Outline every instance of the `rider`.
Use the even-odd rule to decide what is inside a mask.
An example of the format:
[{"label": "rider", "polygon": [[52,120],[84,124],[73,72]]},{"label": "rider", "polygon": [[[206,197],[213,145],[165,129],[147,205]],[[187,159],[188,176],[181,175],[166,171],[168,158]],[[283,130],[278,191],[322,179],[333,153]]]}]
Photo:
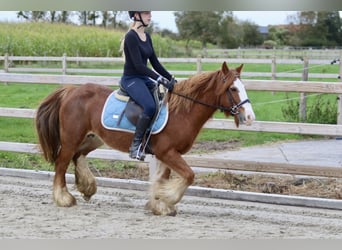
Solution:
[{"label": "rider", "polygon": [[[156,85],[155,80],[159,84],[164,85],[171,93],[173,86],[172,75],[161,65],[155,53],[150,35],[145,32],[145,28],[151,23],[151,11],[129,11],[130,18],[133,22],[129,30],[126,34],[123,41],[123,50],[125,59],[124,70],[121,80],[121,86],[129,95],[133,100],[143,108],[143,112],[139,117],[136,125],[136,129],[132,143],[129,150],[129,157],[136,159],[140,159],[139,150],[140,145],[145,134],[150,125],[152,119],[156,111],[156,105],[153,97],[150,91]],[[155,71],[151,70],[147,65],[147,61],[148,59]]]}]

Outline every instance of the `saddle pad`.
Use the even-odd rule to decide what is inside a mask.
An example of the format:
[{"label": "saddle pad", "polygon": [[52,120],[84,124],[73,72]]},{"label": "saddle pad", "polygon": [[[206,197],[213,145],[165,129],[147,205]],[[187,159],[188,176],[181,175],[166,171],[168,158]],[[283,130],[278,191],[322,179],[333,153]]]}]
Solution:
[{"label": "saddle pad", "polygon": [[[104,105],[101,117],[101,123],[106,129],[122,131],[134,133],[136,129],[135,125],[130,122],[125,115],[122,116],[119,126],[118,123],[121,114],[126,106],[127,102],[117,99],[115,96],[117,89],[111,94],[109,95]],[[162,105],[158,116],[152,127],[152,134],[156,134],[162,131],[166,124],[168,119],[168,110],[167,105]]]}]

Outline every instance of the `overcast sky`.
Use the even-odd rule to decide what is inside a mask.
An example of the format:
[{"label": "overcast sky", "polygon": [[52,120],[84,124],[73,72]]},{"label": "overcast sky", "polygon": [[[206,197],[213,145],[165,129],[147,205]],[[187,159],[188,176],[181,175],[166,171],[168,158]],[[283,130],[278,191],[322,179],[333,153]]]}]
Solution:
[{"label": "overcast sky", "polygon": [[[260,26],[274,25],[279,24],[287,24],[287,16],[292,15],[296,13],[296,11],[233,11],[233,16],[242,21],[247,20],[255,23]],[[177,29],[175,22],[175,18],[172,11],[152,11],[152,20],[158,27],[162,29],[166,28],[176,33]],[[0,21],[17,21],[16,15],[16,11],[0,11]],[[341,10],[340,13],[341,16]]]}]

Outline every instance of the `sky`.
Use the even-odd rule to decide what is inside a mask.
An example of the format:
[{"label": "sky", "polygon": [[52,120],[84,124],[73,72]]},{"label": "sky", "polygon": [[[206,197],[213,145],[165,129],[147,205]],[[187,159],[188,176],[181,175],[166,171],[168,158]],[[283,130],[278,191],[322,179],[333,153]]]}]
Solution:
[{"label": "sky", "polygon": [[[287,16],[295,14],[298,11],[233,11],[233,16],[241,21],[249,21],[254,23],[260,26],[274,25],[281,24],[287,24]],[[177,32],[177,28],[175,23],[175,19],[174,15],[172,11],[152,11],[152,20],[159,28],[164,29],[168,29],[174,32]],[[19,21],[16,17],[16,11],[0,11],[0,21]],[[340,11],[340,17],[342,12]]]}]

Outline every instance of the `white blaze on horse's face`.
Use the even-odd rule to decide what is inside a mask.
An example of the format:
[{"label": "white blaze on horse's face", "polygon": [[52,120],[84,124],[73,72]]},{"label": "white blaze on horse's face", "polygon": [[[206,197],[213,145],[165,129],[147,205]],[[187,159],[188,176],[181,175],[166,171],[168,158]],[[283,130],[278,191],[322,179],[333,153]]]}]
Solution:
[{"label": "white blaze on horse's face", "polygon": [[[251,125],[254,120],[255,120],[255,115],[252,106],[250,102],[248,102],[242,105],[242,106],[244,109],[244,117],[240,117],[240,121],[247,125]],[[237,79],[233,83],[235,87],[238,88],[239,92],[240,101],[243,101],[248,99],[247,93],[243,84],[239,78],[235,78]]]}]

